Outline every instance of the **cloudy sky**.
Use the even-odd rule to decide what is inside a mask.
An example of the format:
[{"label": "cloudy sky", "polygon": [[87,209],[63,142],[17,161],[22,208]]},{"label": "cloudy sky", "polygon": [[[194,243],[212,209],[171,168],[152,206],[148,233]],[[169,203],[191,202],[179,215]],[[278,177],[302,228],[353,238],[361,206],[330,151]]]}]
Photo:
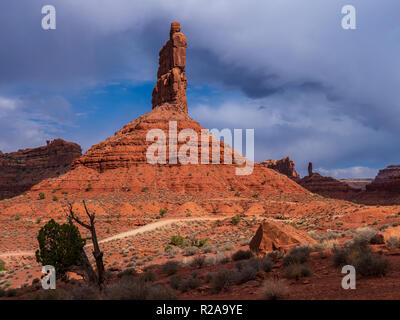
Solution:
[{"label": "cloudy sky", "polygon": [[[379,168],[400,162],[398,138],[400,134],[400,23],[398,17],[400,2],[396,0],[325,0],[208,0],[160,0],[156,1],[112,0],[1,0],[0,6],[0,150],[7,152],[22,148],[44,145],[46,139],[59,137],[79,143],[85,149],[113,134],[125,124],[151,108],[151,93],[156,77],[159,50],[168,38],[170,21],[180,21],[189,43],[187,53],[188,99],[190,115],[207,128],[255,128],[256,160],[275,159],[290,156],[301,174],[305,174],[308,161],[312,161],[321,173],[337,177],[373,177]],[[42,6],[52,4],[57,10],[57,30],[44,31],[41,26]],[[342,6],[353,4],[357,11],[357,30],[344,30],[341,25]]]}]

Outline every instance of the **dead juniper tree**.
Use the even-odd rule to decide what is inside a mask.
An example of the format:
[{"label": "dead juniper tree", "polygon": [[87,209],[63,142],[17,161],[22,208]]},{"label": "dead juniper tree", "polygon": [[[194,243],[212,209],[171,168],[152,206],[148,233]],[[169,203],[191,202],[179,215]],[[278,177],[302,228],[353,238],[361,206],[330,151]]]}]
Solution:
[{"label": "dead juniper tree", "polygon": [[86,229],[90,231],[93,246],[93,250],[92,252],[96,262],[97,274],[94,271],[84,250],[82,250],[81,262],[81,266],[85,273],[84,277],[88,282],[96,283],[101,290],[103,288],[105,277],[105,270],[103,260],[103,253],[100,249],[98,242],[95,226],[95,213],[90,213],[86,205],[85,201],[83,201],[84,208],[87,215],[89,219],[89,223],[84,222],[77,216],[73,210],[72,204],[68,202],[68,208],[67,217],[70,223],[75,222]]}]

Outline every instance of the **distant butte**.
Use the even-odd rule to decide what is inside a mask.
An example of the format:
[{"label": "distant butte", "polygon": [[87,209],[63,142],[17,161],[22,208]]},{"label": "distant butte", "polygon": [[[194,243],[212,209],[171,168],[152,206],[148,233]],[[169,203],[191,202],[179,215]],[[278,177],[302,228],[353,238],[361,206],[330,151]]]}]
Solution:
[{"label": "distant butte", "polygon": [[78,144],[65,141],[61,139],[56,139],[52,141],[47,141],[47,145],[36,148],[26,149],[4,154],[0,150],[0,199],[13,197],[22,193],[28,190],[34,185],[45,179],[55,177],[65,173],[70,170],[70,166],[71,162],[82,155],[82,149]]}]

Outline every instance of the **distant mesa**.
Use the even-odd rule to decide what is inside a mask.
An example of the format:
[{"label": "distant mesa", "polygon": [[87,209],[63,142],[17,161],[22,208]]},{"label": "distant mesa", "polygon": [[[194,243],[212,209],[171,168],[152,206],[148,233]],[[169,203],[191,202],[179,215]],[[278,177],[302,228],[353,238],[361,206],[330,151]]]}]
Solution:
[{"label": "distant mesa", "polygon": [[361,188],[354,188],[350,186],[346,183],[331,177],[326,177],[321,175],[317,173],[312,173],[312,175],[306,176],[299,180],[298,182],[301,186],[314,193],[333,198],[345,200],[352,200],[361,192]]},{"label": "distant mesa", "polygon": [[82,149],[78,144],[65,141],[61,139],[54,139],[56,140],[46,142],[46,146],[42,146],[37,148],[18,150],[17,152],[5,153],[0,152],[0,199],[8,198],[16,196],[28,190],[34,185],[45,179],[56,177],[69,171],[71,162],[82,155]]}]

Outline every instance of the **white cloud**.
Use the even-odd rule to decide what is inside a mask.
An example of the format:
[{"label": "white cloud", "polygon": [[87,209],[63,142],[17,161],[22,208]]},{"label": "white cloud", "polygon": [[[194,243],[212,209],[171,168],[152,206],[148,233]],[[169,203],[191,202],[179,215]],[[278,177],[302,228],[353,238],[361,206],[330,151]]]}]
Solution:
[{"label": "white cloud", "polygon": [[72,123],[72,112],[70,104],[64,99],[60,97],[52,96],[44,98],[28,97],[12,98],[0,96],[0,150],[3,152],[10,152],[18,149],[36,147],[45,144],[46,140],[58,137],[63,130],[65,126]]},{"label": "white cloud", "polygon": [[366,167],[356,166],[355,167],[336,169],[327,169],[319,168],[315,169],[315,172],[317,172],[321,174],[321,175],[328,176],[338,179],[349,178],[359,179],[366,178],[375,178],[378,172],[378,169]]}]

